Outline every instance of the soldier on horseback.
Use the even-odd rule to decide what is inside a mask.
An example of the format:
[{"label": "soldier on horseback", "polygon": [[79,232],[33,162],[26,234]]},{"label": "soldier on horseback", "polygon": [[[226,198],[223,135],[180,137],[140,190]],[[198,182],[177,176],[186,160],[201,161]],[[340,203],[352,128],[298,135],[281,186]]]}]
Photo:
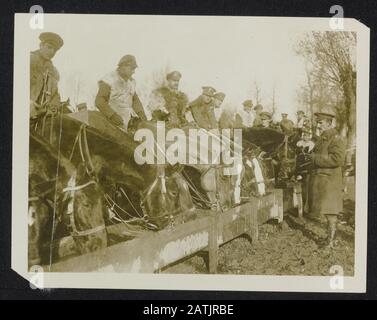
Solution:
[{"label": "soldier on horseback", "polygon": [[166,126],[171,127],[180,127],[186,124],[185,113],[188,103],[188,99],[185,93],[178,90],[179,84],[181,77],[181,73],[178,71],[174,71],[167,74],[166,79],[168,84],[159,88],[153,91],[150,97],[148,107],[151,112],[152,116],[152,120],[159,121],[165,121]]},{"label": "soldier on horseback", "polygon": [[41,40],[39,49],[30,53],[30,118],[34,119],[43,114],[48,113],[54,114],[57,112],[60,105],[60,97],[58,89],[59,74],[57,70],[54,66],[51,60],[59,49],[63,46],[63,39],[58,34],[50,32],[45,32],[40,34],[39,39]]},{"label": "soldier on horseback", "polygon": [[215,129],[218,127],[214,110],[215,105],[214,104],[214,96],[216,91],[214,88],[205,86],[207,87],[202,87],[203,92],[199,97],[190,103],[190,110],[193,118],[197,125],[201,128],[208,129],[206,130]]},{"label": "soldier on horseback", "polygon": [[99,82],[99,89],[95,101],[96,106],[113,124],[126,130],[128,129],[130,122],[136,118],[143,120],[147,119],[146,118],[142,104],[136,92],[136,82],[132,77],[137,67],[135,56],[130,55],[125,55],[119,61],[117,69],[104,76]]}]

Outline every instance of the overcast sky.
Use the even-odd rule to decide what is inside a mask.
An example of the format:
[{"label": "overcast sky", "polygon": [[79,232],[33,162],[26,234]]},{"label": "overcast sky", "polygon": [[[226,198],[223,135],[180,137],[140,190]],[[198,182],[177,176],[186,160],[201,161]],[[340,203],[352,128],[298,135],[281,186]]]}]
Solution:
[{"label": "overcast sky", "polygon": [[[296,42],[305,33],[305,28],[300,26],[300,20],[289,24],[279,19],[226,17],[151,16],[89,15],[47,15],[44,19],[44,31],[52,31],[61,35],[65,43],[53,60],[61,75],[60,88],[62,99],[70,97],[72,104],[87,102],[91,108],[97,88],[97,81],[107,73],[115,69],[120,58],[127,53],[135,55],[139,66],[134,76],[137,82],[137,88],[144,104],[148,103],[147,98],[154,85],[152,80],[153,74],[160,73],[165,69],[178,70],[183,74],[180,89],[188,94],[190,101],[201,93],[201,87],[209,85],[226,94],[225,106],[240,107],[245,98],[254,100],[254,81],[258,82],[261,88],[262,102],[267,108],[271,106],[272,90],[275,85],[277,111],[278,119],[282,111],[289,112],[291,119],[299,107],[296,101],[296,92],[304,78],[304,64],[302,58],[298,57],[293,50]],[[39,43],[38,36],[41,30],[31,30],[30,43],[30,50],[38,48]],[[79,95],[76,88],[79,84]]]}]

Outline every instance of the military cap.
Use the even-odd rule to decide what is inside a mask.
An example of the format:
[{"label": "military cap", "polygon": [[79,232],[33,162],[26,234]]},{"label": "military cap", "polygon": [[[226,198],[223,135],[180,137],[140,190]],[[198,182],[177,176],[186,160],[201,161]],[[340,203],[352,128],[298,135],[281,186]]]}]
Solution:
[{"label": "military cap", "polygon": [[40,38],[41,42],[45,42],[48,43],[58,50],[63,46],[64,42],[62,38],[57,34],[52,32],[44,32],[39,35],[39,40]]},{"label": "military cap", "polygon": [[132,55],[124,55],[120,60],[118,64],[118,66],[125,65],[130,65],[134,67],[138,67],[135,57]]},{"label": "military cap", "polygon": [[214,98],[215,98],[222,101],[225,99],[225,94],[221,92],[217,92],[214,96]]},{"label": "military cap", "polygon": [[261,120],[271,120],[272,118],[272,117],[271,113],[264,111],[266,112],[261,112],[260,116]]},{"label": "military cap", "polygon": [[317,120],[327,119],[331,120],[336,117],[336,116],[334,112],[331,108],[324,108],[322,111],[314,113],[314,114],[317,118]]},{"label": "military cap", "polygon": [[175,80],[179,81],[180,80],[182,76],[180,72],[178,71],[175,71],[168,73],[166,77],[167,80]]},{"label": "military cap", "polygon": [[246,100],[243,102],[243,106],[246,107],[252,108],[253,107],[253,103],[252,100]]},{"label": "military cap", "polygon": [[287,116],[289,114],[285,113],[281,113],[281,115],[286,115]]},{"label": "military cap", "polygon": [[299,110],[295,113],[297,114],[301,114],[305,115],[305,112],[301,110]]},{"label": "military cap", "polygon": [[216,91],[217,90],[212,87],[204,86],[206,87],[202,87],[203,93],[201,94],[211,97],[213,97]]},{"label": "military cap", "polygon": [[254,110],[261,109],[259,110],[263,110],[263,106],[261,104],[257,104],[254,108]]}]

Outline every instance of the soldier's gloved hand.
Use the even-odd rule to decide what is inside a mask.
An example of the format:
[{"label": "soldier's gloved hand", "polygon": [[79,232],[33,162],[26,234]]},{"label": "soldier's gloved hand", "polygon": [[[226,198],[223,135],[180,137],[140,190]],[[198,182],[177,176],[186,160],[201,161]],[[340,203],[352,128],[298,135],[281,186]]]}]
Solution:
[{"label": "soldier's gloved hand", "polygon": [[114,125],[118,126],[122,126],[124,123],[122,117],[117,114],[118,113],[113,113],[109,118],[109,119]]},{"label": "soldier's gloved hand", "polygon": [[58,110],[58,106],[56,105],[49,105],[47,113],[48,112],[50,114],[54,115],[56,114]]}]

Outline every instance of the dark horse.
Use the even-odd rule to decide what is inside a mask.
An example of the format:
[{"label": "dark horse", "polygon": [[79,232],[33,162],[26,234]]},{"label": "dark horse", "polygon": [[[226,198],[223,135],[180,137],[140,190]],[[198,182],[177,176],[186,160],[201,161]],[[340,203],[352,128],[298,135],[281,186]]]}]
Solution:
[{"label": "dark horse", "polygon": [[70,114],[46,115],[32,121],[30,129],[29,210],[29,265],[51,263],[56,257],[56,242],[64,236],[71,234],[75,242],[77,254],[81,254],[106,247],[109,241],[106,229],[107,224],[122,223],[132,235],[145,228],[157,230],[167,225],[172,217],[180,211],[191,209],[192,201],[181,191],[185,188],[176,169],[158,165],[137,165],[133,153],[137,145],[132,136],[113,126],[98,112],[84,111]]},{"label": "dark horse", "polygon": [[[288,136],[277,130],[269,128],[257,128],[251,128],[243,129],[243,147],[246,172],[249,171],[248,175],[254,176],[250,181],[250,177],[245,179],[247,183],[251,181],[257,180],[255,177],[255,170],[248,169],[248,167],[254,168],[253,162],[255,164],[257,163],[251,159],[257,159],[260,164],[262,172],[268,185],[276,187],[284,187],[287,182],[292,178],[296,170],[296,152],[295,148],[296,138],[295,136]],[[254,183],[254,189],[252,193],[256,192]]]}]

